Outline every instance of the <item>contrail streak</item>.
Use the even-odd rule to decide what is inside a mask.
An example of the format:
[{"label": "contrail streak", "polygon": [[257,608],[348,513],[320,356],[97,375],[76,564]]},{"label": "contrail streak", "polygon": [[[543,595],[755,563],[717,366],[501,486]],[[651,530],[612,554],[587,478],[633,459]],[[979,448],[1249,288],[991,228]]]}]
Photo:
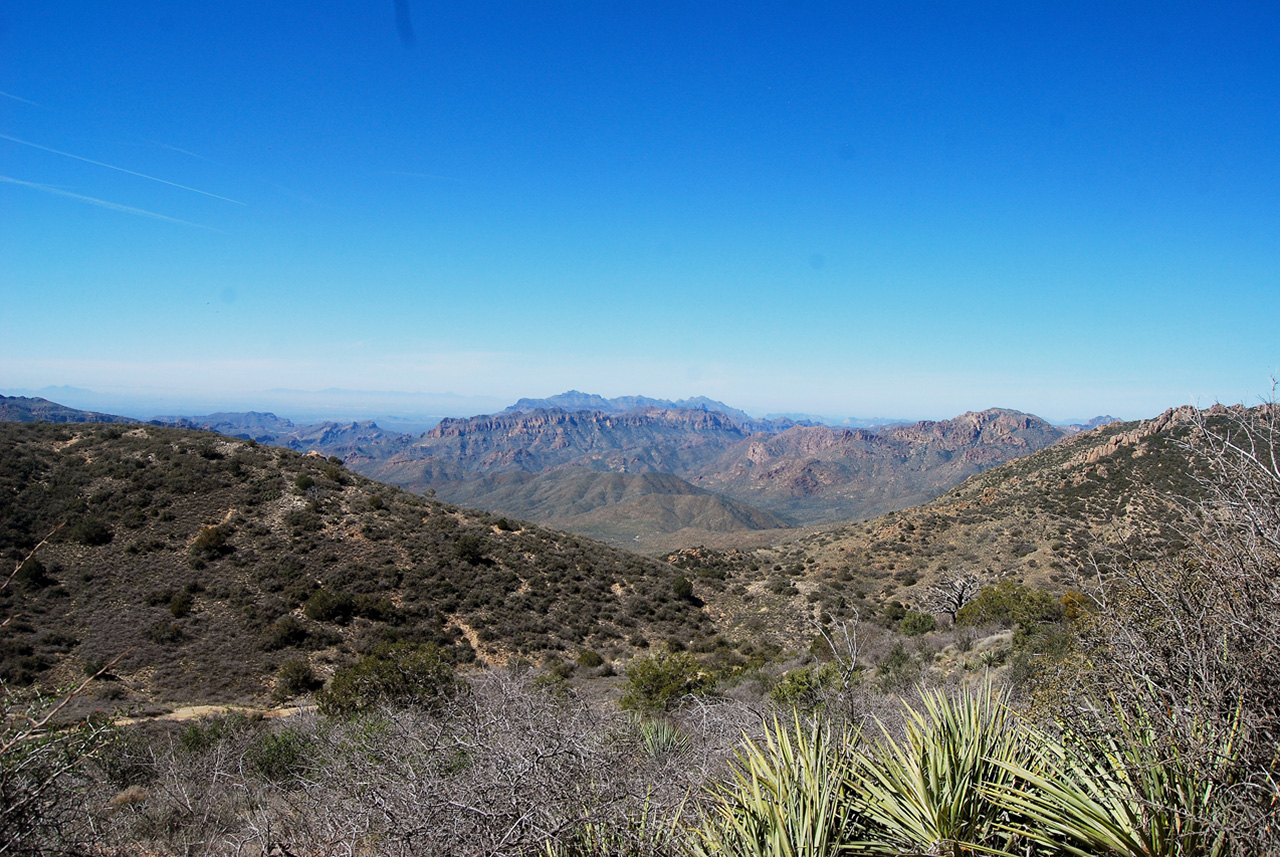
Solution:
[{"label": "contrail streak", "polygon": [[5,182],[84,202],[111,210],[138,215],[163,221],[214,231],[222,231],[211,227],[183,220],[165,215],[67,191],[54,187],[21,180],[6,176],[0,174],[0,182]]},{"label": "contrail streak", "polygon": [[40,107],[44,106],[35,102],[6,92],[0,91],[0,95],[7,98],[33,106]]},{"label": "contrail streak", "polygon": [[246,203],[201,190],[98,161],[58,150],[0,133],[0,138],[12,142],[113,170],[207,196],[239,205],[246,205]]}]

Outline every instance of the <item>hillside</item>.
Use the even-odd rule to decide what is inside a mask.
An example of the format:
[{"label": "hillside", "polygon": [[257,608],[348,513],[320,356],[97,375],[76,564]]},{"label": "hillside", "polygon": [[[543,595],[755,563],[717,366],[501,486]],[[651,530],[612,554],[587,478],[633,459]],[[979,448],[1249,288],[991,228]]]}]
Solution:
[{"label": "hillside", "polygon": [[8,561],[20,560],[42,537],[64,524],[0,597],[0,616],[16,618],[0,632],[0,674],[8,681],[64,684],[112,657],[126,653],[103,692],[130,703],[255,701],[270,693],[274,673],[287,661],[303,657],[321,677],[381,641],[434,641],[449,648],[456,660],[569,657],[589,647],[611,659],[654,641],[713,639],[716,628],[699,605],[674,595],[672,567],[572,535],[458,508],[365,479],[329,459],[212,434],[149,425],[111,426],[4,423],[0,429],[0,544]]},{"label": "hillside", "polygon": [[[1186,447],[1197,412],[1189,406],[1168,411],[1153,420],[1117,423],[1076,434],[1058,444],[984,471],[931,501],[859,523],[838,523],[767,548],[745,550],[698,548],[674,553],[668,558],[699,581],[699,594],[713,604],[729,633],[762,628],[782,642],[803,641],[807,622],[796,618],[821,613],[840,618],[856,609],[864,619],[876,619],[890,602],[898,601],[910,607],[926,607],[932,586],[947,577],[969,577],[984,585],[1006,579],[1063,592],[1112,560],[1141,560],[1175,549],[1183,543],[1177,528],[1186,505],[1199,499],[1198,462]],[[1221,413],[1207,412],[1210,427],[1221,421]],[[704,586],[721,594],[701,594]]]},{"label": "hillside", "polygon": [[500,509],[509,514],[608,541],[647,543],[647,537],[689,529],[703,533],[740,533],[745,530],[785,529],[790,525],[787,520],[699,487],[670,474],[602,472],[579,467],[566,467],[542,473],[505,472],[457,483],[440,483],[435,489],[460,504]]}]

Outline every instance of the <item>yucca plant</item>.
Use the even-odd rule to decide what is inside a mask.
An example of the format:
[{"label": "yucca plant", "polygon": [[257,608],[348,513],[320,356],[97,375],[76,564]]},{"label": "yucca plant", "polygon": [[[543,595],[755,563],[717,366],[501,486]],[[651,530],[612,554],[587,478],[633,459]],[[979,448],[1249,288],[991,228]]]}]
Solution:
[{"label": "yucca plant", "polygon": [[733,857],[833,857],[850,836],[854,822],[849,775],[858,734],[846,730],[837,734],[819,722],[804,727],[797,712],[791,726],[784,726],[776,719],[766,728],[763,745],[747,739],[732,768],[732,781],[713,788],[712,802],[694,836],[691,849],[695,855],[729,855]]},{"label": "yucca plant", "polygon": [[1030,733],[1008,706],[1007,693],[994,693],[989,686],[980,693],[952,698],[941,692],[922,693],[923,712],[907,707],[906,733],[902,742],[895,741],[881,723],[883,736],[871,752],[857,756],[850,775],[850,790],[858,796],[855,808],[867,830],[866,840],[849,843],[852,854],[934,857],[1006,852],[1016,848],[1021,836],[1010,828],[1008,808],[993,798],[993,791],[1016,786],[1021,775],[1015,771],[1035,768]]},{"label": "yucca plant", "polygon": [[638,727],[641,745],[647,757],[654,759],[669,755],[678,755],[688,750],[691,745],[691,737],[673,722],[665,718],[640,720]]},{"label": "yucca plant", "polygon": [[660,809],[647,796],[638,814],[604,820],[585,820],[564,832],[557,838],[544,843],[540,853],[541,857],[658,857],[678,853],[682,831],[680,823],[684,816],[684,801],[674,808]]},{"label": "yucca plant", "polygon": [[[1232,852],[1227,823],[1219,817],[1221,785],[1201,767],[1202,757],[1190,760],[1177,742],[1166,741],[1142,714],[1135,716],[1115,707],[1111,729],[1085,734],[1067,732],[1061,740],[1044,735],[1036,770],[1009,760],[999,763],[1011,775],[1012,781],[990,785],[988,794],[1024,816],[1028,823],[1022,829],[1027,837],[1066,854],[1088,857],[1101,854],[1117,857],[1224,857]],[[1220,749],[1219,764],[1230,764],[1231,742]]]}]

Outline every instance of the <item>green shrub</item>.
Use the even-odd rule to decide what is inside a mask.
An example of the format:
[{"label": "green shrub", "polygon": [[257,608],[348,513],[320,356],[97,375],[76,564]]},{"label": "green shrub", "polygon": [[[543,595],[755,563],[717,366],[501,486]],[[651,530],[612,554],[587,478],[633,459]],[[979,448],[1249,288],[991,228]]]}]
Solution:
[{"label": "green shrub", "polygon": [[902,642],[898,642],[888,655],[877,666],[877,681],[884,692],[900,692],[914,683],[920,674],[920,666],[910,654]]},{"label": "green shrub", "polygon": [[114,533],[111,527],[100,519],[89,517],[81,520],[71,528],[70,533],[71,538],[86,546],[99,546],[107,544],[113,540]]},{"label": "green shrub", "polygon": [[454,696],[465,686],[456,676],[453,665],[446,660],[441,649],[433,644],[398,643],[381,645],[354,665],[340,669],[317,696],[318,710],[327,715],[341,715],[365,712],[384,704],[411,705],[429,709],[437,708]]},{"label": "green shrub", "polygon": [[1039,624],[1061,621],[1064,615],[1063,602],[1049,593],[1031,588],[1011,580],[1005,580],[993,586],[983,587],[978,596],[959,610],[956,617],[956,625],[1000,624],[1008,627],[1016,625],[1029,631]]},{"label": "green shrub", "polygon": [[472,565],[479,565],[485,560],[486,541],[481,536],[474,534],[465,534],[459,537],[455,545],[455,554],[461,560]]},{"label": "green shrub", "polygon": [[184,590],[175,594],[170,601],[168,606],[171,613],[175,618],[180,618],[187,615],[191,611],[194,601],[193,596],[188,592]]},{"label": "green shrub", "polygon": [[54,584],[56,580],[49,576],[44,566],[34,557],[23,562],[15,575],[14,580],[29,590],[39,590]]},{"label": "green shrub", "polygon": [[675,578],[673,582],[673,592],[678,599],[688,601],[692,601],[694,597],[693,583],[686,577],[682,575]]},{"label": "green shrub", "polygon": [[819,706],[823,687],[839,686],[839,667],[833,662],[828,662],[820,666],[809,665],[788,671],[770,690],[769,695],[774,702],[800,709],[811,709]]},{"label": "green shrub", "polygon": [[937,625],[936,618],[931,614],[908,611],[899,624],[899,631],[906,636],[918,636],[936,629]]},{"label": "green shrub", "polygon": [[301,646],[307,639],[309,634],[305,626],[292,615],[287,615],[275,621],[267,631],[261,644],[262,648],[266,651],[274,651],[284,648]]},{"label": "green shrub", "polygon": [[714,686],[714,679],[704,671],[693,656],[685,652],[677,652],[665,647],[651,655],[634,660],[626,670],[627,678],[623,685],[623,694],[619,702],[622,708],[651,713],[665,712],[676,708],[685,697],[706,692]]},{"label": "green shrub", "polygon": [[576,661],[580,667],[587,668],[595,668],[601,666],[604,662],[603,657],[593,650],[588,650],[581,652]]},{"label": "green shrub", "polygon": [[176,624],[161,620],[147,629],[145,636],[152,642],[163,645],[170,645],[179,642],[183,636],[181,628]]},{"label": "green shrub", "polygon": [[184,753],[196,755],[209,751],[229,736],[247,728],[250,722],[246,715],[239,713],[232,713],[225,716],[206,717],[190,722],[178,736],[178,746]]},{"label": "green shrub", "polygon": [[311,767],[315,753],[314,742],[300,732],[287,728],[278,732],[263,734],[250,745],[246,754],[246,760],[252,770],[264,779],[278,785],[287,785],[295,782]]}]

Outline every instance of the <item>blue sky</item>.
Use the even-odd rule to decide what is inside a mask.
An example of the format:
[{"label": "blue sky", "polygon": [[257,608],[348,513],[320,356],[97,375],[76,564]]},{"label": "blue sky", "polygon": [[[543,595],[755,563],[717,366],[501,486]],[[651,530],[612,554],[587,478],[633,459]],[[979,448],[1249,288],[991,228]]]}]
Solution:
[{"label": "blue sky", "polygon": [[157,411],[269,406],[279,390],[353,390],[316,396],[356,413],[376,391],[462,395],[468,405],[581,389],[606,395],[710,396],[750,411],[932,418],[998,405],[1060,419],[1108,413],[1137,419],[1186,402],[1257,401],[1280,366],[1275,328],[1280,289],[1280,9],[1274,4],[681,2],[405,3],[411,32],[398,30],[395,3],[0,3],[0,285],[7,323],[0,355],[0,390],[67,385],[154,403]]}]

